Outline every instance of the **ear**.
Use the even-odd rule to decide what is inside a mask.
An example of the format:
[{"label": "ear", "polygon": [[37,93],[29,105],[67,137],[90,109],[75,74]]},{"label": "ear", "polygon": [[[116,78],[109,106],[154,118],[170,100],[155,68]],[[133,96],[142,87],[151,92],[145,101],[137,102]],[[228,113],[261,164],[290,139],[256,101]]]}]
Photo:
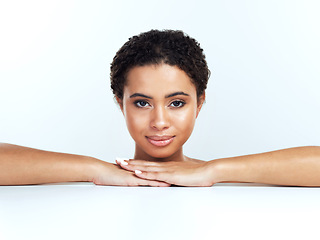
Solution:
[{"label": "ear", "polygon": [[197,118],[199,114],[203,104],[205,101],[205,92],[199,97],[198,101],[197,106],[198,104],[197,108],[197,112],[196,116]]},{"label": "ear", "polygon": [[117,97],[115,97],[118,104],[123,114],[124,114],[123,107],[123,103],[122,99],[121,99]]}]

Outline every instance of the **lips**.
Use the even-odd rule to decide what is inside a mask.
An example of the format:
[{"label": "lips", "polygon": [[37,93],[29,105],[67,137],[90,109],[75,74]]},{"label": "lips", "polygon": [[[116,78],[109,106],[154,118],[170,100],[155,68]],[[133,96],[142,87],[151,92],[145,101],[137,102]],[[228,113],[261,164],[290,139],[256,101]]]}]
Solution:
[{"label": "lips", "polygon": [[159,147],[163,147],[168,145],[174,140],[175,136],[171,136],[167,135],[161,136],[156,135],[154,136],[146,136],[147,140],[153,145]]}]

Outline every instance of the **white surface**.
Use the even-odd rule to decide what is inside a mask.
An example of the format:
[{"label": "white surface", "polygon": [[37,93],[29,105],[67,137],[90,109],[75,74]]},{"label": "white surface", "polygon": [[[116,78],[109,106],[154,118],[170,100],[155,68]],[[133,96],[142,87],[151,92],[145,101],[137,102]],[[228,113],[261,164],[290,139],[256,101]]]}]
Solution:
[{"label": "white surface", "polygon": [[291,0],[264,1],[250,0],[213,1],[201,0],[178,1],[164,0],[151,3],[146,0],[70,1],[0,1],[0,142],[8,142],[48,150],[88,155],[114,163],[115,156],[132,157],[133,143],[126,129],[124,119],[113,100],[109,85],[109,66],[116,52],[130,36],[152,29],[181,29],[199,41],[204,49],[212,73],[207,92],[207,101],[200,114],[193,135],[187,143],[185,150],[189,156],[205,160],[274,150],[289,147],[308,145],[320,145],[320,67],[320,33],[319,29],[320,15],[320,2],[308,0],[295,1]]},{"label": "white surface", "polygon": [[258,239],[320,239],[318,230],[320,210],[320,188],[280,187],[258,184],[217,184],[209,188],[196,188],[174,187],[169,188],[96,186],[92,184],[82,183],[69,184],[53,184],[34,186],[20,186],[0,187],[0,240],[43,239],[132,239],[243,239],[249,240]]}]

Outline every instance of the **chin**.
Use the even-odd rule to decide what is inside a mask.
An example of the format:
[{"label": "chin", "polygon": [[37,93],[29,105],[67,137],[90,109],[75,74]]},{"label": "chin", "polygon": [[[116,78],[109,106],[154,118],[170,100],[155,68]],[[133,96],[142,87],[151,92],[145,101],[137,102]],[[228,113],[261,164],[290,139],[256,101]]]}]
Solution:
[{"label": "chin", "polygon": [[174,152],[170,151],[165,151],[163,148],[162,150],[156,151],[152,151],[146,152],[150,157],[155,158],[162,159],[169,158],[174,155],[177,151]]},{"label": "chin", "polygon": [[144,156],[144,158],[148,158],[148,157],[156,159],[166,159],[170,160],[170,158],[174,157],[176,154],[182,150],[182,145],[178,144],[173,144],[168,146],[162,147],[157,147],[153,146],[149,143],[146,144],[144,141],[141,145],[137,141],[136,144],[136,151],[134,152],[138,153],[141,157]]},{"label": "chin", "polygon": [[168,158],[171,156],[173,155],[171,154],[151,154],[153,155],[149,155],[153,158],[161,159]]}]

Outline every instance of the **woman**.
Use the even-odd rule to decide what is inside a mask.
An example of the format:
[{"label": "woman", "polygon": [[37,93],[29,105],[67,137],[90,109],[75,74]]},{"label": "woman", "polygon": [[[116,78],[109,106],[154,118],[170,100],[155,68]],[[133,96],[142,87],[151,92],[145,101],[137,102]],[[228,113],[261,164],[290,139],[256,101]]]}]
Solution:
[{"label": "woman", "polygon": [[281,185],[310,186],[320,186],[320,147],[300,147],[259,154],[213,160],[208,162],[189,158],[183,154],[183,145],[191,135],[195,122],[204,101],[209,72],[203,51],[196,41],[180,31],[162,31],[152,30],[129,39],[116,54],[111,65],[111,87],[124,116],[130,133],[135,142],[135,152],[134,159],[117,159],[117,165],[105,162],[91,157],[51,152],[39,150],[8,144],[0,144],[0,185],[34,184],[58,182],[79,181],[89,181],[99,185],[148,186],[168,186],[172,185],[191,186],[210,186],[218,182],[254,182]]}]

